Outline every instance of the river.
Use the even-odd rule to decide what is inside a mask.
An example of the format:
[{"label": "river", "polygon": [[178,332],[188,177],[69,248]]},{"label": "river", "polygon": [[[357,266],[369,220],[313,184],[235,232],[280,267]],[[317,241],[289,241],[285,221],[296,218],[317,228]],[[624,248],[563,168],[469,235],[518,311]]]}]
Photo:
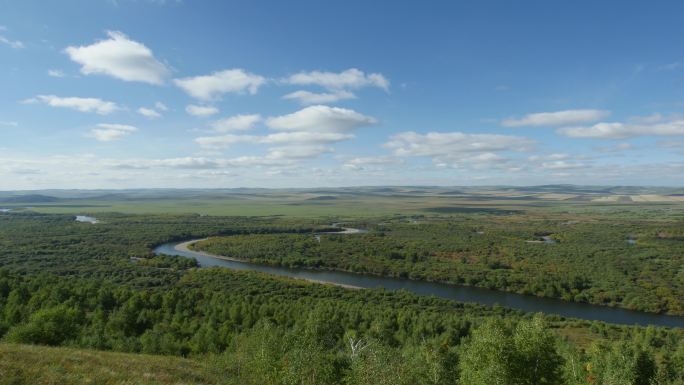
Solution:
[{"label": "river", "polygon": [[158,254],[174,255],[195,258],[202,267],[220,266],[236,270],[252,270],[275,275],[356,288],[384,288],[388,290],[405,290],[419,295],[434,296],[462,302],[471,302],[489,306],[498,305],[527,312],[538,312],[579,319],[594,320],[617,324],[645,326],[649,325],[684,328],[684,317],[649,313],[618,308],[565,301],[557,299],[537,297],[475,287],[454,285],[398,278],[384,277],[336,271],[303,269],[262,265],[241,261],[222,259],[207,253],[189,250],[186,246],[198,240],[168,243],[155,247],[154,252]]}]

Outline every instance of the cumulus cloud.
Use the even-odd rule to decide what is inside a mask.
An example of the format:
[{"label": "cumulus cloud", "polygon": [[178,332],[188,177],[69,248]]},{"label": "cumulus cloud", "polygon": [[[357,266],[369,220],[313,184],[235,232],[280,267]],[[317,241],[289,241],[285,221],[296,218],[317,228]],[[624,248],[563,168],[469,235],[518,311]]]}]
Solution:
[{"label": "cumulus cloud", "polygon": [[269,128],[277,130],[300,131],[335,132],[346,132],[361,127],[376,124],[377,120],[373,118],[359,113],[354,110],[320,105],[316,105],[307,107],[293,113],[276,117],[271,117],[266,120],[266,124]]},{"label": "cumulus cloud", "polygon": [[355,68],[352,68],[338,73],[332,72],[310,71],[312,72],[301,72],[290,76],[282,81],[285,83],[295,85],[316,85],[331,90],[356,89],[369,86],[383,89],[387,91],[390,85],[389,80],[379,73],[373,73],[367,74]]},{"label": "cumulus cloud", "polygon": [[52,77],[62,78],[65,77],[65,73],[61,70],[57,69],[51,69],[49,70],[48,71],[48,75]]},{"label": "cumulus cloud", "polygon": [[603,122],[588,126],[567,127],[559,128],[556,132],[561,135],[574,138],[620,139],[644,136],[684,136],[684,119],[678,118],[665,119],[659,115],[655,115],[650,117],[633,119],[628,122]]},{"label": "cumulus cloud", "polygon": [[189,114],[195,116],[201,117],[205,117],[213,115],[218,113],[220,111],[216,107],[210,106],[188,105],[185,110]]},{"label": "cumulus cloud", "polygon": [[354,135],[350,134],[331,132],[316,132],[299,131],[295,132],[291,132],[275,133],[260,137],[259,143],[268,144],[279,144],[283,145],[292,144],[328,144],[348,140],[354,138]]},{"label": "cumulus cloud", "polygon": [[161,117],[161,114],[155,110],[149,108],[141,107],[136,111],[140,114],[148,118],[154,119],[157,118]]},{"label": "cumulus cloud", "polygon": [[181,157],[177,158],[153,159],[133,159],[122,161],[108,161],[105,166],[117,169],[146,169],[158,167],[176,168],[183,169],[207,169],[220,167],[220,163],[215,160],[202,157]]},{"label": "cumulus cloud", "polygon": [[[282,160],[287,159],[294,162],[304,159],[314,158],[326,153],[333,152],[332,144],[354,138],[352,131],[359,127],[371,125],[376,123],[375,119],[361,114],[352,110],[318,105],[304,108],[291,114],[268,118],[265,122],[267,127],[272,130],[281,131],[264,135],[229,134],[216,136],[205,136],[196,138],[195,142],[205,149],[218,150],[238,144],[266,145],[270,147],[266,156],[261,158],[273,160]],[[216,121],[211,126],[216,132],[227,132],[246,131],[262,120],[261,115],[239,115]]]},{"label": "cumulus cloud", "polygon": [[0,35],[0,43],[4,44],[14,49],[20,49],[25,47],[25,46],[21,41],[15,40],[11,40],[7,38],[4,36]]},{"label": "cumulus cloud", "polygon": [[544,112],[528,114],[521,118],[511,118],[505,119],[500,123],[504,126],[509,127],[536,126],[559,126],[593,122],[606,117],[610,115],[610,111],[590,109],[578,109],[574,110],[568,110],[552,112]]},{"label": "cumulus cloud", "polygon": [[618,153],[623,152],[629,150],[634,150],[635,146],[630,143],[625,142],[621,142],[614,145],[609,146],[605,146],[594,148],[598,151],[604,153]]},{"label": "cumulus cloud", "polygon": [[208,75],[175,79],[174,83],[192,97],[202,100],[214,100],[219,99],[224,93],[243,93],[256,94],[259,88],[266,83],[266,78],[246,71],[242,69],[226,69],[228,70],[218,71]]},{"label": "cumulus cloud", "polygon": [[355,99],[356,97],[352,92],[341,90],[325,93],[316,93],[304,90],[300,90],[285,95],[281,98],[288,100],[295,100],[303,105],[318,104],[331,103],[347,99]]},{"label": "cumulus cloud", "polygon": [[550,170],[563,170],[583,168],[587,166],[583,163],[571,162],[563,160],[556,160],[554,161],[542,162],[541,165],[542,168]]},{"label": "cumulus cloud", "polygon": [[283,160],[270,157],[246,156],[229,158],[186,157],[155,159],[131,159],[123,161],[109,160],[105,162],[105,166],[113,169],[134,170],[138,170],[159,168],[180,169],[205,170],[225,168],[251,167],[270,166],[278,166],[283,165]]},{"label": "cumulus cloud", "polygon": [[155,109],[159,111],[163,111],[164,112],[168,110],[168,107],[163,103],[158,101],[158,102],[155,103]]},{"label": "cumulus cloud", "polygon": [[431,132],[424,134],[413,132],[403,132],[392,136],[384,146],[392,150],[398,156],[452,157],[467,153],[510,151],[524,151],[530,148],[535,142],[527,138],[507,135],[485,134],[470,134],[459,132]]},{"label": "cumulus cloud", "polygon": [[252,114],[244,115],[240,114],[212,122],[211,126],[213,130],[219,132],[223,132],[246,131],[251,129],[258,123],[262,120],[261,116],[258,114]]},{"label": "cumulus cloud", "polygon": [[211,136],[199,137],[195,138],[195,142],[201,146],[205,148],[217,149],[229,147],[229,146],[240,143],[260,143],[261,136],[247,135],[242,135],[226,134],[228,135],[216,136]]},{"label": "cumulus cloud", "polygon": [[91,129],[88,136],[89,136],[99,141],[107,142],[119,139],[129,134],[138,130],[136,127],[128,125],[118,124],[112,124],[102,123],[97,125],[97,128]]},{"label": "cumulus cloud", "polygon": [[106,115],[121,109],[116,103],[96,98],[66,97],[60,97],[53,95],[37,95],[36,97],[24,100],[23,103],[42,103],[54,107],[68,108],[83,112],[93,112],[102,115]]},{"label": "cumulus cloud", "polygon": [[290,145],[305,145],[328,144],[351,139],[355,136],[350,134],[346,134],[330,132],[286,132],[284,133],[277,133],[265,135],[240,135],[230,134],[219,136],[198,137],[194,141],[203,147],[210,148],[225,148],[235,144],[245,143],[248,144],[266,144],[283,146]]},{"label": "cumulus cloud", "polygon": [[401,159],[389,156],[377,156],[375,157],[358,157],[346,160],[342,165],[343,169],[358,171],[366,170],[374,168],[378,168],[383,166],[404,163]]},{"label": "cumulus cloud", "polygon": [[163,84],[165,79],[170,73],[169,69],[155,58],[151,50],[141,43],[131,40],[123,33],[116,31],[107,31],[108,39],[99,41],[89,46],[68,46],[65,51],[71,59],[81,65],[81,72],[86,75],[95,74],[102,74],[126,81],[135,81],[158,85]]},{"label": "cumulus cloud", "polygon": [[269,159],[279,160],[284,159],[286,160],[291,159],[308,159],[315,158],[325,153],[329,153],[335,151],[330,147],[318,145],[293,145],[295,146],[276,147],[269,149],[267,157]]},{"label": "cumulus cloud", "polygon": [[515,167],[511,166],[511,160],[508,156],[508,153],[530,151],[535,142],[527,138],[507,135],[485,134],[471,134],[459,132],[431,132],[424,134],[413,132],[402,132],[391,137],[383,146],[392,150],[395,156],[404,157],[427,157],[431,159],[434,165],[440,168],[459,168],[480,170],[485,169],[497,169],[513,171]]}]

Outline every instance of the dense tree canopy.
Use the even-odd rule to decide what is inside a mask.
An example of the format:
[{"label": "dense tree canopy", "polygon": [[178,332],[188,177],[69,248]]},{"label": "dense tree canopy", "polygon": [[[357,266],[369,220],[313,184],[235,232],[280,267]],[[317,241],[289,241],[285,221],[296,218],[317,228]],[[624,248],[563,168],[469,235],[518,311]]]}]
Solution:
[{"label": "dense tree canopy", "polygon": [[[71,216],[18,213],[0,215],[0,335],[4,341],[183,356],[199,357],[228,384],[647,384],[674,385],[684,382],[684,333],[676,329],[629,327],[522,313],[498,307],[491,308],[381,289],[355,290],[220,268],[197,268],[196,260],[151,254],[151,248],[163,242],[219,234],[228,235],[216,244],[230,247],[239,257],[270,260],[284,252],[294,260],[308,261],[313,253],[326,262],[325,244],[335,245],[329,250],[349,250],[350,259],[367,247],[364,261],[408,261],[380,253],[386,247],[403,255],[416,255],[415,266],[431,262],[437,254],[422,255],[422,250],[432,248],[440,254],[460,243],[459,221],[441,219],[427,225],[376,224],[367,236],[322,235],[320,245],[312,234],[326,230],[330,220],[180,216],[147,216],[101,215],[98,225],[76,223]],[[547,245],[523,244],[522,248]]]}]

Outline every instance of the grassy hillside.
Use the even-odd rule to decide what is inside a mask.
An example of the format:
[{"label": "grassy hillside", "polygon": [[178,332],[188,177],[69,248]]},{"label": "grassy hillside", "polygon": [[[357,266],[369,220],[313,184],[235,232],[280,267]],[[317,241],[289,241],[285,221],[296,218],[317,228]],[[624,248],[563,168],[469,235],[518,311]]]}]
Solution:
[{"label": "grassy hillside", "polygon": [[0,385],[7,385],[32,384],[30,385],[53,384],[69,385],[74,384],[99,384],[103,385],[126,384],[143,384],[147,385],[168,384],[214,384],[219,382],[216,378],[212,378],[199,362],[178,357],[117,353],[90,350],[11,344],[0,343]]}]

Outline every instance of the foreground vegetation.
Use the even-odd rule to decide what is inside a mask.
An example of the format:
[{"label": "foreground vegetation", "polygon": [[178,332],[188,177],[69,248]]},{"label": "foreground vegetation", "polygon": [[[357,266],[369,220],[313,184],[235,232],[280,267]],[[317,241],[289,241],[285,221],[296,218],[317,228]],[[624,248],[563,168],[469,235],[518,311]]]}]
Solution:
[{"label": "foreground vegetation", "polygon": [[[104,383],[321,384],[674,384],[684,383],[684,331],[678,329],[629,327],[529,314],[383,290],[352,290],[248,272],[197,268],[195,260],[151,254],[152,247],[163,242],[225,234],[216,245],[234,247],[241,258],[266,257],[263,262],[320,266],[334,262],[335,251],[346,250],[345,259],[372,269],[385,263],[383,274],[393,274],[396,265],[413,278],[439,279],[432,273],[487,277],[523,266],[549,273],[542,253],[606,227],[600,218],[562,226],[557,212],[528,225],[511,225],[521,213],[471,212],[417,218],[384,217],[352,224],[372,230],[366,235],[345,236],[323,235],[319,244],[312,234],[326,231],[336,218],[238,217],[211,217],[195,215],[146,215],[98,214],[99,224],[76,223],[71,215],[37,214],[26,211],[0,214],[0,338],[0,383]],[[624,243],[625,261],[663,259],[677,246],[676,217],[643,222],[625,221],[603,233]],[[552,245],[523,242],[538,237],[538,225],[551,229],[560,242]],[[674,238],[652,237],[652,242],[671,242],[651,249],[648,236],[657,228]],[[622,234],[628,230],[639,239],[634,247],[623,241]],[[667,289],[667,276],[644,275]],[[519,261],[502,258],[535,249]],[[20,344],[62,346],[68,350],[54,350]],[[476,247],[484,247],[481,259],[470,258]],[[519,243],[521,247],[508,254],[500,252]],[[81,349],[122,352],[111,355]],[[447,251],[458,252],[458,258],[443,256]],[[644,244],[647,251],[628,254]],[[563,255],[547,257],[559,264]],[[636,285],[621,290],[639,293]],[[590,286],[600,282],[590,274]],[[604,251],[609,258],[617,250]],[[189,358],[165,358],[148,354]],[[616,282],[629,281],[617,275]]]},{"label": "foreground vegetation", "polygon": [[71,385],[96,384],[135,384],[146,385],[217,384],[221,381],[217,376],[213,376],[201,362],[177,357],[119,353],[90,350],[0,343],[0,385],[46,385],[50,384]]}]

